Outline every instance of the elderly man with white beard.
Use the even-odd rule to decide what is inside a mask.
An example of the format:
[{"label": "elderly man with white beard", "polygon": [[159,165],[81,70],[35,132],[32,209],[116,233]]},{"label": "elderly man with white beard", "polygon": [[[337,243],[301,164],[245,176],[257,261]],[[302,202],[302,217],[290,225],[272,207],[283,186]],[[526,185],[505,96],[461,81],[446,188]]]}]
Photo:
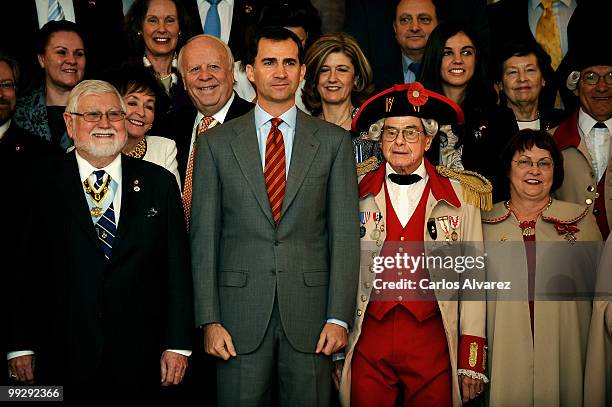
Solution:
[{"label": "elderly man with white beard", "polygon": [[126,141],[125,106],[119,93],[108,82],[83,81],[73,89],[64,117],[69,135],[74,141],[75,151],[55,161],[42,162],[34,171],[30,185],[29,208],[18,269],[14,270],[20,287],[29,287],[29,301],[15,310],[9,358],[9,375],[14,381],[41,384],[64,385],[64,400],[108,394],[111,398],[129,389],[130,394],[153,397],[161,386],[177,385],[182,380],[190,353],[193,321],[192,286],[187,239],[179,191],[174,176],[160,166],[121,155],[121,151]]}]

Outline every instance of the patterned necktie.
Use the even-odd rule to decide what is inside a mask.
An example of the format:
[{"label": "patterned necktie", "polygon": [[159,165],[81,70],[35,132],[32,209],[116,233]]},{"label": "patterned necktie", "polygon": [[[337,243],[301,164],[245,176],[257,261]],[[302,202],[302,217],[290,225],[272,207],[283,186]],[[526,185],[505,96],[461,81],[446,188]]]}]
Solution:
[{"label": "patterned necktie", "polygon": [[536,40],[545,50],[551,58],[551,67],[556,70],[560,63],[562,58],[562,54],[559,28],[557,24],[553,9],[553,0],[542,0],[541,4],[543,8],[543,12],[536,26]]},{"label": "patterned necktie", "polygon": [[264,174],[266,187],[271,209],[275,223],[278,224],[281,213],[282,205],[286,187],[286,173],[285,150],[283,136],[278,126],[283,122],[278,118],[274,118],[270,120],[272,125],[267,139],[266,148]]},{"label": "patterned necktie", "polygon": [[47,22],[64,20],[65,16],[62,8],[59,2],[59,0],[49,0],[48,5],[48,17]]},{"label": "patterned necktie", "polygon": [[204,34],[208,34],[220,38],[221,32],[221,27],[220,18],[218,10],[218,5],[221,0],[206,0],[210,5],[206,17],[203,28]]},{"label": "patterned necktie", "polygon": [[193,181],[193,171],[195,151],[197,138],[202,134],[209,129],[215,120],[212,116],[204,116],[201,120],[196,132],[196,136],[192,145],[187,167],[183,191],[183,204],[185,216],[187,231],[189,231],[190,217],[190,213],[191,209],[193,188],[192,189]]},{"label": "patterned necktie", "polygon": [[[101,216],[95,225],[95,229],[100,242],[101,247],[107,260],[109,259],[117,229],[113,204],[112,202],[105,212]],[[97,170],[92,173],[97,177],[94,186],[94,190],[100,190],[104,184],[104,175],[107,173],[103,170]],[[106,199],[113,199],[113,195],[109,193],[106,197]],[[111,183],[110,174],[106,183]]]}]

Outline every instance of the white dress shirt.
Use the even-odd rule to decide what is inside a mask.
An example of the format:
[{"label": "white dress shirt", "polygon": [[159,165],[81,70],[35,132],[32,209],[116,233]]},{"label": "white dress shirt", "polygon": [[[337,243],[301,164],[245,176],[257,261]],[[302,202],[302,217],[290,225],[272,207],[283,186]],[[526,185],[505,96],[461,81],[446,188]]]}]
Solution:
[{"label": "white dress shirt", "polygon": [[[39,28],[42,28],[48,21],[48,10],[49,0],[35,0],[36,5]],[[76,22],[74,7],[72,0],[59,0],[59,3],[63,11],[66,20],[73,22]]]},{"label": "white dress shirt", "polygon": [[[234,1],[232,0],[221,0],[217,6],[221,25],[221,40],[227,44],[229,40],[232,25]],[[206,19],[206,17],[210,8],[210,3],[205,0],[198,0],[198,9],[203,29]]]},{"label": "white dress shirt", "polygon": [[400,185],[393,182],[389,179],[389,174],[398,174],[387,161],[386,165],[386,173],[385,180],[388,193],[395,212],[402,226],[405,227],[414,213],[419,203],[428,181],[428,176],[423,160],[420,165],[413,173],[419,175],[422,179],[410,185]]},{"label": "white dress shirt", "polygon": [[[297,113],[297,109],[294,104],[291,108],[278,117],[283,121],[278,127],[282,134],[285,151],[286,172],[285,176],[288,177],[289,173],[291,159],[296,125]],[[257,104],[254,109],[255,123],[255,127],[257,131],[257,136],[262,166],[262,172],[265,168],[265,160],[267,139],[272,125],[270,120],[274,117],[264,110]]]},{"label": "white dress shirt", "polygon": [[[219,111],[211,116],[216,120],[209,125],[209,129],[214,127],[218,124],[224,124],[227,114],[236,94],[232,93],[230,99],[226,103]],[[204,116],[204,114],[198,111],[192,127],[192,134],[190,142],[190,148],[188,157],[191,156],[194,145],[196,134],[197,128],[201,121]]]},{"label": "white dress shirt", "polygon": [[0,125],[0,140],[2,139],[4,135],[7,131],[10,126],[11,122],[11,119],[8,119],[4,124]]},{"label": "white dress shirt", "polygon": [[607,128],[593,128],[598,122],[580,108],[578,118],[578,126],[579,132],[586,145],[592,160],[591,164],[596,176],[598,182],[605,173],[610,157],[610,150],[612,147],[611,141],[612,117],[604,122]]}]

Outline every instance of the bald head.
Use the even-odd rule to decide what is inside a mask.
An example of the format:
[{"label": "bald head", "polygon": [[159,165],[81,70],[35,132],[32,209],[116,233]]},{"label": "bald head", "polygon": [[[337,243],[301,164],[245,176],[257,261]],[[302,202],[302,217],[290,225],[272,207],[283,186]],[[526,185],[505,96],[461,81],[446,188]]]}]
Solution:
[{"label": "bald head", "polygon": [[198,110],[205,115],[212,115],[216,113],[225,105],[232,95],[234,78],[233,73],[233,57],[231,51],[227,45],[215,37],[207,35],[199,35],[189,40],[181,50],[179,54],[179,71],[182,75],[185,87],[192,101]]}]

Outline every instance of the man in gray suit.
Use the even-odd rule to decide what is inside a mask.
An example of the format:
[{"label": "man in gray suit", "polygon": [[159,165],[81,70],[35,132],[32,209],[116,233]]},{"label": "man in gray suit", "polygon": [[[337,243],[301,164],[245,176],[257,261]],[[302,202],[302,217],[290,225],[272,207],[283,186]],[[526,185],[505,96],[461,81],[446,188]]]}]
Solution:
[{"label": "man in gray suit", "polygon": [[308,116],[297,110],[294,104],[294,94],[306,70],[302,62],[303,51],[299,39],[287,29],[272,27],[257,32],[250,47],[246,76],[256,85],[258,102],[253,112],[213,129],[197,141],[198,160],[195,164],[191,235],[196,299],[196,324],[203,327],[205,352],[223,359],[217,362],[218,395],[219,405],[270,406],[272,384],[278,382],[278,405],[329,405],[331,389],[331,354],[346,346],[348,322],[353,320],[359,261],[359,237],[357,183],[349,134],[338,127]]}]

